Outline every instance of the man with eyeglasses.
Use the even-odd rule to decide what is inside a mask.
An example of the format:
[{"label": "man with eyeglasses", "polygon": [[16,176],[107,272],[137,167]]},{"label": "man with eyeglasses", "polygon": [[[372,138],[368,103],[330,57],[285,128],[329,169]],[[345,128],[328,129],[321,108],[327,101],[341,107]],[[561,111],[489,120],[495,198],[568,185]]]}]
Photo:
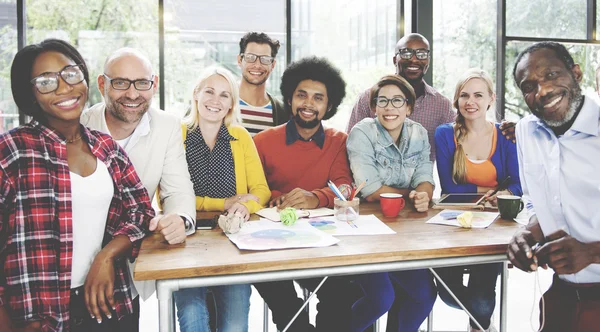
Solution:
[{"label": "man with eyeglasses", "polygon": [[[153,74],[152,65],[147,57],[136,49],[124,48],[118,50],[108,57],[104,66],[104,73],[97,77],[98,87],[105,101],[93,106],[82,115],[81,124],[111,135],[126,151],[140,178],[152,198],[158,190],[163,214],[159,215],[151,221],[150,230],[160,232],[169,244],[184,243],[186,236],[195,232],[195,196],[184,152],[180,120],[176,117],[156,108],[151,107],[152,99],[158,88],[158,77]],[[135,288],[145,301],[154,291],[154,282],[135,282]]]},{"label": "man with eyeglasses", "polygon": [[239,43],[240,49],[240,53],[237,58],[239,66],[241,70],[242,78],[240,85],[240,104],[242,124],[250,133],[253,136],[265,129],[285,123],[289,120],[289,114],[285,110],[282,103],[277,99],[270,95],[266,90],[266,82],[270,75],[276,64],[275,58],[279,49],[280,45],[279,41],[273,39],[264,33],[253,32],[249,32],[241,38]]},{"label": "man with eyeglasses", "polygon": [[[428,40],[420,34],[412,33],[401,38],[397,43],[393,60],[396,70],[396,74],[407,80],[415,91],[417,98],[410,119],[421,124],[427,130],[429,142],[431,146],[430,160],[435,161],[435,150],[434,137],[435,129],[440,125],[445,123],[454,122],[456,115],[449,100],[425,82],[424,77],[429,67],[431,54]],[[370,89],[366,89],[360,96],[353,108],[346,132],[349,133],[358,122],[367,117],[374,118],[376,113],[370,107]]]}]

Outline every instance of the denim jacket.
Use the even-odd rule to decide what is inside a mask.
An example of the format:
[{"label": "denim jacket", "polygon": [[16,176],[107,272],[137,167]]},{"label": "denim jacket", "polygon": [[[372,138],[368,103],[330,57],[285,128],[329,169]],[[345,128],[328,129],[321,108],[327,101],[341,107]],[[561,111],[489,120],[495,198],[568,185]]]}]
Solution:
[{"label": "denim jacket", "polygon": [[364,180],[368,180],[366,185],[361,191],[362,197],[369,196],[383,186],[388,186],[401,189],[408,188],[416,188],[420,183],[429,182],[434,185],[432,163],[429,158],[430,148],[426,129],[420,124],[409,119],[405,119],[398,147],[393,141],[390,135],[377,119],[367,118],[357,123],[348,136],[347,147],[349,160],[355,183],[359,184]]}]

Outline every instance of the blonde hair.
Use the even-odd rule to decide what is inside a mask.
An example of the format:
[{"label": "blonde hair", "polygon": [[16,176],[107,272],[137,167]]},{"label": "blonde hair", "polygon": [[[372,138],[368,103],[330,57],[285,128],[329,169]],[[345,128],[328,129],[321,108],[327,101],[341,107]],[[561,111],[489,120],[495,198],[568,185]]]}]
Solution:
[{"label": "blonde hair", "polygon": [[457,112],[454,127],[454,138],[455,136],[457,146],[454,154],[453,169],[452,175],[454,183],[466,183],[466,158],[462,144],[466,138],[468,133],[465,124],[465,120],[461,113],[460,113],[458,101],[460,97],[460,94],[467,82],[473,79],[481,79],[486,85],[491,97],[494,93],[494,88],[492,80],[489,74],[483,70],[475,68],[471,68],[464,73],[459,80],[456,85],[453,101],[453,105]]},{"label": "blonde hair", "polygon": [[229,127],[230,125],[240,123],[239,88],[233,74],[225,68],[218,66],[212,66],[203,70],[192,91],[191,105],[189,113],[184,117],[183,122],[187,125],[190,130],[193,130],[199,126],[200,120],[198,113],[198,108],[196,94],[204,87],[206,80],[214,75],[218,75],[224,78],[229,84],[231,92],[232,102],[231,108],[229,110],[223,121],[226,127]]}]

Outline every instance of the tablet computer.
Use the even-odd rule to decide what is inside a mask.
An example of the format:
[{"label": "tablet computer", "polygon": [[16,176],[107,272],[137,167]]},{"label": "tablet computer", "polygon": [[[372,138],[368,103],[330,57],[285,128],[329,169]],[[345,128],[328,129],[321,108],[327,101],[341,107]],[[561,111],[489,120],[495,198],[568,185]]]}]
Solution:
[{"label": "tablet computer", "polygon": [[481,203],[485,196],[484,194],[464,193],[458,193],[454,194],[448,194],[440,199],[437,203],[437,205],[448,205],[469,206],[475,206]]}]

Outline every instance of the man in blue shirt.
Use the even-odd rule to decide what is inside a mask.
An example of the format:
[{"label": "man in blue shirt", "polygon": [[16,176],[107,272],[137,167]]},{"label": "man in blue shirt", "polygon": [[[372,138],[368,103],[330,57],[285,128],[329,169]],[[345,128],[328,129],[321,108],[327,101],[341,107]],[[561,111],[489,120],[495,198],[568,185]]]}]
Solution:
[{"label": "man in blue shirt", "polygon": [[553,42],[543,42],[532,45],[519,54],[512,74],[532,114],[519,121],[516,132],[520,173],[524,197],[530,218],[528,227],[516,233],[508,246],[508,257],[514,265],[525,271],[534,271],[540,266],[550,266],[555,272],[552,287],[544,294],[545,310],[541,314],[540,321],[545,318],[544,331],[596,331],[600,308],[600,210],[597,205],[600,194],[600,178],[597,174],[597,167],[600,162],[600,101],[595,94],[582,94],[580,85],[583,73],[564,46]]}]

